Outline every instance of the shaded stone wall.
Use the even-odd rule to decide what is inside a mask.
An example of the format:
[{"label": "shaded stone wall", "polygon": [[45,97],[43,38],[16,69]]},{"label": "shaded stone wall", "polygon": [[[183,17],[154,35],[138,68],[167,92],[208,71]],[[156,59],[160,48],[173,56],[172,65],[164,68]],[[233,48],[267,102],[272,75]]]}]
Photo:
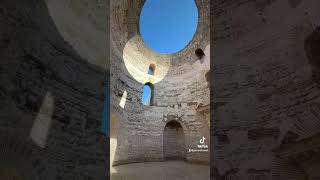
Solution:
[{"label": "shaded stone wall", "polygon": [[[22,1],[2,0],[0,4],[0,99],[0,169],[13,169],[24,179],[44,179],[48,180],[65,179],[104,179],[108,177],[106,171],[108,167],[107,158],[108,143],[101,133],[101,119],[104,97],[104,85],[106,72],[107,56],[100,51],[98,56],[105,61],[97,61],[96,56],[89,56],[95,52],[89,51],[78,52],[82,49],[93,49],[88,42],[84,43],[81,34],[99,32],[97,36],[92,37],[104,39],[107,35],[105,31],[95,26],[91,26],[92,20],[77,15],[72,9],[77,5],[87,7],[87,5],[72,1],[58,1],[52,6],[52,1],[32,0]],[[106,15],[107,2],[102,2],[103,8],[99,9],[95,3],[91,4],[94,8],[89,10],[93,12],[103,12],[105,19]],[[107,50],[107,44],[98,44],[99,48]],[[86,16],[87,11],[82,11],[82,15]],[[82,27],[75,26],[78,24],[86,24]],[[76,47],[85,44],[89,47]],[[67,36],[66,32],[73,34],[73,36]],[[55,6],[65,8],[57,10]],[[64,19],[56,16],[65,15]]]},{"label": "shaded stone wall", "polygon": [[215,45],[212,49],[212,56],[213,71],[211,75],[213,86],[214,102],[213,121],[214,119],[213,132],[214,153],[213,165],[211,169],[217,179],[300,179],[306,175],[306,171],[300,169],[295,166],[299,161],[288,161],[283,157],[279,158],[273,151],[278,148],[284,143],[290,143],[311,137],[319,132],[319,109],[313,105],[319,103],[319,89],[317,83],[313,80],[311,68],[304,48],[306,39],[319,23],[320,15],[318,9],[319,1],[282,1],[278,0],[268,1],[247,1],[235,0],[233,1],[215,1],[212,5],[213,30]]}]

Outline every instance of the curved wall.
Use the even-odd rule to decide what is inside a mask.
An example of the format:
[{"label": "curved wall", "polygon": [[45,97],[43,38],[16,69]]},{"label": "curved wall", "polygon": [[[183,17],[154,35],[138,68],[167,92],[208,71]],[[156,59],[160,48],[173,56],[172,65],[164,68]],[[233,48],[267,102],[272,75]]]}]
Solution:
[{"label": "curved wall", "polygon": [[[304,49],[306,39],[319,23],[320,18],[319,7],[319,1],[314,0],[304,1],[285,0],[259,1],[252,0],[248,1],[235,0],[235,1],[212,2],[212,14],[214,18],[213,27],[215,45],[213,49],[213,59],[214,69],[212,74],[214,97],[214,109],[213,113],[215,125],[213,128],[214,156],[211,172],[215,172],[214,176],[218,179],[302,179],[307,176],[312,177],[306,169],[299,156],[306,155],[306,162],[317,159],[307,150],[303,153],[298,150],[305,140],[311,138],[319,132],[319,87],[312,77],[311,67]],[[284,144],[289,144],[292,149],[288,150]]]},{"label": "curved wall", "polygon": [[[186,48],[176,54],[162,55],[152,51],[145,46],[139,34],[139,15],[143,6],[144,1],[138,1],[132,5],[128,0],[111,1],[111,68],[111,99],[112,104],[111,111],[120,115],[119,131],[116,151],[113,164],[118,164],[148,161],[160,161],[164,160],[163,151],[163,133],[166,123],[171,120],[175,120],[182,124],[185,131],[186,147],[186,151],[190,148],[196,147],[202,135],[209,139],[209,120],[206,115],[209,114],[209,88],[205,76],[206,72],[210,69],[209,59],[210,55],[200,61],[194,53],[197,48],[201,48],[207,52],[210,48],[209,43],[210,39],[209,34],[209,1],[196,1],[199,11],[199,23],[197,31],[193,39]],[[140,103],[144,82],[152,82],[154,85],[154,106],[144,106]],[[203,153],[186,153],[187,160],[191,162],[196,162],[209,163],[209,152]],[[147,75],[148,69],[150,64],[155,64],[155,72],[154,76]],[[126,102],[124,106],[120,106],[121,99]],[[122,98],[125,93],[126,98]],[[202,109],[198,110],[201,105]]]},{"label": "curved wall", "polygon": [[[101,119],[104,97],[104,86],[106,71],[106,58],[108,54],[104,51],[90,51],[93,49],[84,34],[95,34],[103,40],[107,36],[105,31],[94,25],[97,16],[86,18],[88,14],[101,13],[105,22],[107,4],[103,3],[100,9],[96,3],[87,4],[83,1],[60,1],[28,0],[24,1],[10,0],[2,0],[0,4],[0,118],[0,172],[4,169],[14,169],[21,178],[29,180],[86,179],[107,179],[106,169],[108,168],[107,158],[108,142],[101,133]],[[107,49],[107,45],[98,43],[98,49]],[[76,13],[79,8],[84,8]],[[84,52],[83,49],[89,50]]]}]

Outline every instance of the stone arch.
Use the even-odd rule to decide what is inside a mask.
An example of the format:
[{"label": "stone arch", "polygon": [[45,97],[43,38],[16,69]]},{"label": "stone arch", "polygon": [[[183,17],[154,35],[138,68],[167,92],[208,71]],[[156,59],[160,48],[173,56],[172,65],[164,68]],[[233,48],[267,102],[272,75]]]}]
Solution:
[{"label": "stone arch", "polygon": [[200,48],[197,48],[195,51],[195,55],[200,59],[202,59],[205,55],[204,51]]},{"label": "stone arch", "polygon": [[173,120],[166,123],[163,134],[163,149],[164,159],[167,160],[186,160],[186,144],[185,133],[183,127],[178,121]]},{"label": "stone arch", "polygon": [[[144,105],[146,105],[153,106],[154,104],[154,85],[152,83],[148,82],[144,84],[144,87],[147,86],[150,88],[150,97],[149,102],[151,103],[147,104]],[[143,92],[142,95],[143,97],[143,94],[146,92]],[[141,102],[142,104],[144,103],[142,102]],[[141,98],[142,100],[142,97]]]},{"label": "stone arch", "polygon": [[155,64],[151,64],[149,65],[148,74],[150,75],[154,75],[155,74],[155,70],[156,68]]}]

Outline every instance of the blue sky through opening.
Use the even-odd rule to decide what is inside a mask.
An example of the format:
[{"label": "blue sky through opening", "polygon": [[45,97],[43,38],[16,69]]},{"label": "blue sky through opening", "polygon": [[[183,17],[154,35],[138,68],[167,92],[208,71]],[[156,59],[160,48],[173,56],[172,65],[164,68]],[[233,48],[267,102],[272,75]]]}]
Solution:
[{"label": "blue sky through opening", "polygon": [[198,13],[196,5],[194,0],[146,0],[146,1],[142,10],[140,20],[140,32],[142,37],[144,41],[150,48],[159,53],[168,54],[177,52],[183,49],[192,39],[197,27],[198,21]]},{"label": "blue sky through opening", "polygon": [[142,100],[142,104],[146,105],[150,105],[151,93],[151,87],[148,85],[144,85],[143,89]]},{"label": "blue sky through opening", "polygon": [[153,71],[152,68],[149,68],[148,73],[149,75],[153,75]]}]

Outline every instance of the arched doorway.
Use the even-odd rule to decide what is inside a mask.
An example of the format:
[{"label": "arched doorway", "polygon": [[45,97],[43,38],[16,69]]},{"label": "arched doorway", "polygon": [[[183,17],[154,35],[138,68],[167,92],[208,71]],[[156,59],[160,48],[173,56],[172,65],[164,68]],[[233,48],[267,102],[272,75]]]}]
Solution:
[{"label": "arched doorway", "polygon": [[176,121],[172,121],[168,122],[165,127],[163,137],[163,145],[164,159],[167,160],[185,160],[186,158],[186,154],[185,137],[183,129],[180,123]]}]

